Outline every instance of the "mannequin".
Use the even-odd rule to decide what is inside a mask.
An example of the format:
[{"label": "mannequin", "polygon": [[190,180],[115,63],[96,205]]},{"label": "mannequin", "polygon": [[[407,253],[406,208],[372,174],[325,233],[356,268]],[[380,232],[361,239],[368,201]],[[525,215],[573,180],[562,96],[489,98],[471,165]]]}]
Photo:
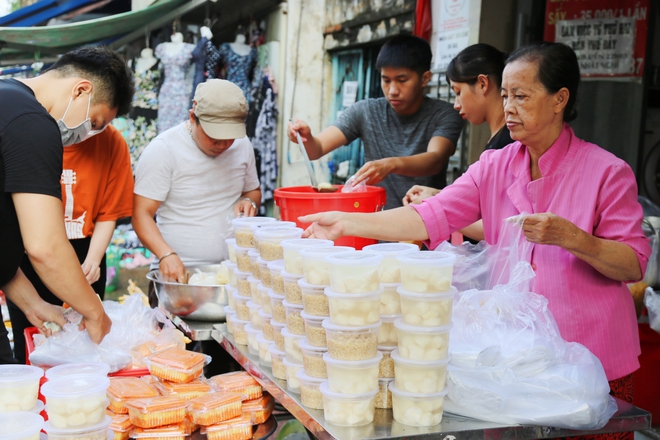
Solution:
[{"label": "mannequin", "polygon": [[135,63],[135,72],[139,74],[144,72],[148,70],[155,65],[158,61],[158,59],[154,57],[153,50],[149,48],[146,48],[141,51],[140,56]]},{"label": "mannequin", "polygon": [[183,42],[184,38],[182,33],[178,32],[172,34],[170,43],[164,43],[165,49],[169,55],[173,55],[180,52],[183,48],[185,43]]},{"label": "mannequin", "polygon": [[249,104],[250,98],[250,85],[254,70],[257,63],[258,53],[256,49],[245,43],[245,37],[240,26],[234,43],[224,43],[219,46],[220,62],[226,66],[226,79],[238,85],[243,91]]},{"label": "mannequin", "polygon": [[233,51],[237,54],[241,56],[246,56],[250,53],[251,47],[245,43],[246,39],[242,33],[237,33],[234,43],[229,43],[229,45]]}]

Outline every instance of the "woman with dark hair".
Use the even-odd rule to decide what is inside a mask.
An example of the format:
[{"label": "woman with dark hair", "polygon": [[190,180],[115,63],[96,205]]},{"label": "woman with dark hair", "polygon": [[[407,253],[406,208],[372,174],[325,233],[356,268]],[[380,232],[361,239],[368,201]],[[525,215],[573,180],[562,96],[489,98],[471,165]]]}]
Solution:
[{"label": "woman with dark hair", "polygon": [[575,105],[580,76],[576,54],[567,45],[544,42],[521,48],[508,59],[503,73],[502,88],[506,126],[516,142],[504,149],[485,151],[466,173],[441,192],[420,204],[372,214],[329,212],[302,217],[300,221],[312,223],[303,236],[334,239],[342,235],[367,237],[386,241],[425,240],[428,247],[433,250],[453,232],[482,219],[486,241],[492,245],[499,243],[502,220],[526,212],[522,228],[524,235],[534,246],[529,258],[536,275],[534,291],[546,297],[564,339],[581,343],[591,350],[601,361],[615,396],[631,402],[632,398],[632,372],[639,368],[640,346],[634,305],[626,283],[643,277],[651,248],[641,229],[642,210],[637,200],[637,187],[634,174],[625,162],[597,146],[577,138],[567,121],[575,117]]}]

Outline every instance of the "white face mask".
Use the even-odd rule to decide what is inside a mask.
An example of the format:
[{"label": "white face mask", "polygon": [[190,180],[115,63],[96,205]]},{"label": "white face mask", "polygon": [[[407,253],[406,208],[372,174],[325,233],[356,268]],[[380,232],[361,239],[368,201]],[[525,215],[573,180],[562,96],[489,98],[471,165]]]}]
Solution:
[{"label": "white face mask", "polygon": [[99,130],[91,131],[91,122],[89,117],[89,113],[91,105],[91,93],[90,92],[86,119],[75,127],[68,127],[63,120],[69,109],[73,99],[72,97],[62,118],[57,121],[58,127],[61,133],[61,138],[63,146],[69,146],[81,142],[91,135],[98,134],[94,132],[100,132]]}]

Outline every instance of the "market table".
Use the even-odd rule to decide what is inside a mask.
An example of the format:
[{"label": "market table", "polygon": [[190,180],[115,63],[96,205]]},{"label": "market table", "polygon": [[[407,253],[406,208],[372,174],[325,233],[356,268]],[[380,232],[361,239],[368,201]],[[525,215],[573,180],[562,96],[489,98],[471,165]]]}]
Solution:
[{"label": "market table", "polygon": [[270,367],[261,366],[257,356],[248,353],[247,346],[236,344],[231,335],[227,332],[225,324],[215,324],[211,336],[279,402],[315,436],[320,439],[386,439],[394,438],[417,439],[440,438],[444,440],[483,439],[523,439],[552,438],[601,433],[644,430],[651,427],[651,413],[617,399],[618,411],[602,429],[595,431],[576,431],[559,428],[519,425],[505,425],[452,415],[445,413],[442,422],[438,425],[426,428],[413,427],[401,424],[392,419],[392,410],[376,409],[374,423],[365,426],[354,428],[338,427],[325,421],[323,410],[308,409],[301,404],[300,395],[289,392],[286,388],[286,381],[274,378]]}]

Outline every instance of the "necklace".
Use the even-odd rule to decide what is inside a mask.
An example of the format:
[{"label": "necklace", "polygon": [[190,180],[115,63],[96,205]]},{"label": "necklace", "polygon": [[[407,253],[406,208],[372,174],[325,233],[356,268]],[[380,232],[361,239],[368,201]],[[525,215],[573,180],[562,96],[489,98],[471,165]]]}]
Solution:
[{"label": "necklace", "polygon": [[196,144],[196,143],[193,136],[192,131],[192,126],[190,122],[188,121],[186,121],[187,129],[188,132],[192,141]]}]

